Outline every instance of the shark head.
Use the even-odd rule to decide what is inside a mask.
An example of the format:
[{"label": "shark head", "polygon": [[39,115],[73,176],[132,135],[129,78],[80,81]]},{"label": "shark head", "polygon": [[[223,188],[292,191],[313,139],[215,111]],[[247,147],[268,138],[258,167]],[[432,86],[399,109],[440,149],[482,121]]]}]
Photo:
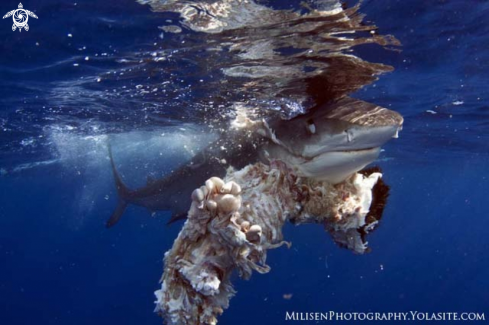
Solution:
[{"label": "shark head", "polygon": [[380,147],[390,139],[397,136],[402,127],[403,119],[401,115],[393,111],[365,102],[350,98],[344,98],[332,105],[317,108],[307,114],[288,121],[276,121],[269,124],[265,122],[265,128],[261,131],[272,141],[264,147],[264,153],[267,158],[282,160],[295,169],[298,175],[337,183],[341,182],[354,173],[376,160],[380,152]]}]

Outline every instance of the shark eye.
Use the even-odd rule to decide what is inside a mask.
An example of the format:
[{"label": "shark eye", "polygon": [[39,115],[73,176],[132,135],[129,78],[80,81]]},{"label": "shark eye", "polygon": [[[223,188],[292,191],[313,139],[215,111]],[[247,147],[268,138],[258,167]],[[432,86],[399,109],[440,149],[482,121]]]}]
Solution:
[{"label": "shark eye", "polygon": [[307,132],[311,134],[315,134],[316,132],[316,127],[313,120],[311,119],[310,118],[307,122],[307,124],[306,129],[307,127]]}]

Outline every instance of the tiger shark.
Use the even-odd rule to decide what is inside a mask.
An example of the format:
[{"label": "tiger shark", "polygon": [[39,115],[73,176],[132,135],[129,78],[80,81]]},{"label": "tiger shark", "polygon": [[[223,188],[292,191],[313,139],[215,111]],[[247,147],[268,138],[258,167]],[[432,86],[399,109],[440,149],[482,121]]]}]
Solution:
[{"label": "tiger shark", "polygon": [[329,181],[334,184],[339,183],[376,160],[380,152],[380,147],[390,139],[398,137],[398,132],[402,129],[403,119],[399,113],[379,106],[356,99],[346,97],[335,102],[319,106],[307,113],[290,120],[261,121],[248,123],[246,127],[238,127],[222,134],[219,139],[194,156],[190,161],[166,177],[149,182],[146,186],[136,189],[129,189],[124,183],[116,168],[111,149],[109,144],[109,155],[116,186],[119,196],[117,207],[105,225],[110,228],[119,221],[128,205],[132,204],[148,208],[151,212],[163,210],[172,210],[171,222],[185,217],[191,202],[191,193],[197,184],[201,184],[213,176],[224,177],[227,167],[241,168],[249,164],[259,161],[281,160],[294,169],[298,176],[309,177]]}]

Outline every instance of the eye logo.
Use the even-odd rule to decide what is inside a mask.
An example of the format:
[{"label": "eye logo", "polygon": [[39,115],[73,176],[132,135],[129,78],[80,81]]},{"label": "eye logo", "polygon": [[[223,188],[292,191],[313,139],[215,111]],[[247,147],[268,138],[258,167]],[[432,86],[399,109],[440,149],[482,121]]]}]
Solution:
[{"label": "eye logo", "polygon": [[19,3],[18,9],[9,12],[3,16],[3,19],[7,18],[11,16],[12,16],[13,20],[12,30],[15,31],[18,27],[18,29],[20,33],[23,28],[27,31],[29,30],[29,25],[27,24],[29,15],[30,16],[37,19],[38,19],[37,15],[30,11],[23,9],[23,7],[22,3]]}]

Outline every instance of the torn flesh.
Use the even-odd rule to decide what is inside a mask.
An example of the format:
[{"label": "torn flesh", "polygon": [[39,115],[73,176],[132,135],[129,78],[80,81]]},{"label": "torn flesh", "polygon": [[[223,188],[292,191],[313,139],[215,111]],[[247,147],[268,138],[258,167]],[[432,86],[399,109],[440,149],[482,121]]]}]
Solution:
[{"label": "torn flesh", "polygon": [[235,269],[243,279],[249,279],[253,272],[268,273],[271,269],[266,263],[268,249],[291,245],[283,240],[282,228],[287,220],[296,223],[321,223],[336,242],[359,254],[363,254],[367,246],[357,229],[368,226],[365,219],[372,201],[372,189],[382,175],[376,172],[366,176],[356,173],[341,183],[334,185],[328,182],[299,177],[285,164],[279,161],[272,161],[269,166],[259,163],[238,170],[228,169],[225,179],[212,177],[192,193],[192,201],[187,220],[172,247],[164,256],[164,270],[161,280],[161,289],[155,292],[157,298],[155,311],[163,317],[167,324],[217,324],[217,318],[229,305],[229,300],[235,293],[229,278]]}]

